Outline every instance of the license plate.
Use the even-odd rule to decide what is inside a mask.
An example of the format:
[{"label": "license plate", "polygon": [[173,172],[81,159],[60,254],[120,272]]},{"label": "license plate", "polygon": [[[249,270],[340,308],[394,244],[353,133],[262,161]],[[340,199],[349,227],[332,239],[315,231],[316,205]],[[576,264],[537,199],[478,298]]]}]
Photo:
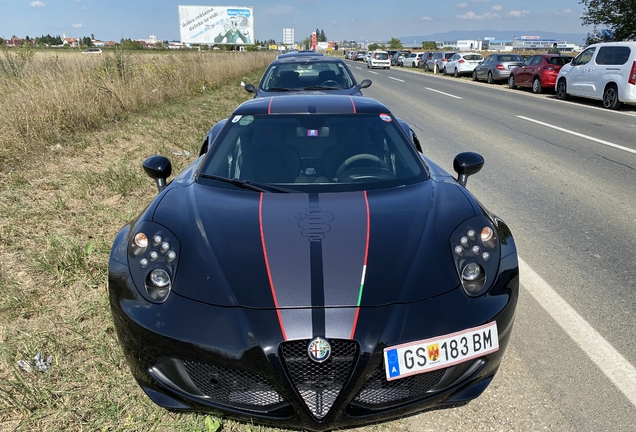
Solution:
[{"label": "license plate", "polygon": [[492,322],[481,326],[450,334],[428,339],[390,347],[384,349],[384,356],[386,375],[388,381],[394,380],[421,373],[428,372],[458,364],[471,359],[483,356],[498,350],[498,334],[496,322]]}]

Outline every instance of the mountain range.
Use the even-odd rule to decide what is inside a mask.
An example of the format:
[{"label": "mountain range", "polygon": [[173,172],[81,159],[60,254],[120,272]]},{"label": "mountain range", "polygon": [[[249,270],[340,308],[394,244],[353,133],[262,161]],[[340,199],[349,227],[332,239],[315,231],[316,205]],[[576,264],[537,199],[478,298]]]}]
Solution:
[{"label": "mountain range", "polygon": [[542,31],[526,30],[505,30],[501,31],[489,30],[482,30],[464,31],[458,30],[441,33],[436,33],[424,36],[405,36],[399,38],[403,44],[413,45],[419,45],[425,41],[444,41],[467,40],[482,40],[486,38],[493,38],[496,40],[510,40],[514,38],[521,38],[521,36],[538,36],[544,40],[549,40],[564,41],[570,43],[584,44],[587,34],[585,33],[559,33]]}]

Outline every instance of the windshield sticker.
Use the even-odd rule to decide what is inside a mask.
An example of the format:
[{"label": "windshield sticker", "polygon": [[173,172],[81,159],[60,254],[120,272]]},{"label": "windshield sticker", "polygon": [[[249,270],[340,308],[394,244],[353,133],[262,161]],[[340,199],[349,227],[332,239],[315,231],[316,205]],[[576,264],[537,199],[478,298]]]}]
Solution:
[{"label": "windshield sticker", "polygon": [[387,114],[380,114],[380,119],[386,122],[390,122],[392,121],[391,117]]},{"label": "windshield sticker", "polygon": [[319,135],[319,134],[318,130],[307,129],[307,136],[310,137],[318,137]]},{"label": "windshield sticker", "polygon": [[234,116],[232,120],[232,123],[236,123],[240,120],[242,116],[240,115],[236,115],[238,116]]},{"label": "windshield sticker", "polygon": [[244,116],[246,117],[241,118],[239,123],[241,126],[245,126],[250,124],[254,121],[254,117],[250,115]]}]

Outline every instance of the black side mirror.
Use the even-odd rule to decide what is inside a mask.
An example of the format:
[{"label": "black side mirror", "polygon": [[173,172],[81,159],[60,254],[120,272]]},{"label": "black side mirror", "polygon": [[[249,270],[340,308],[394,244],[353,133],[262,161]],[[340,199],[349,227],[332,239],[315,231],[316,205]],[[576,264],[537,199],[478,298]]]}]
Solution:
[{"label": "black side mirror", "polygon": [[143,162],[143,168],[147,175],[155,180],[159,193],[167,186],[167,179],[171,174],[172,169],[170,160],[164,156],[156,155],[148,158]]},{"label": "black side mirror", "polygon": [[245,84],[244,89],[248,92],[252,93],[256,93],[256,89],[254,85],[252,84]]},{"label": "black side mirror", "polygon": [[358,87],[361,89],[363,88],[367,88],[371,86],[372,82],[371,80],[367,79],[365,79],[360,83]]},{"label": "black side mirror", "polygon": [[457,172],[458,176],[457,180],[462,186],[466,187],[468,177],[479,172],[482,168],[484,164],[484,160],[482,156],[477,153],[471,152],[465,152],[457,155],[453,162],[453,169]]}]

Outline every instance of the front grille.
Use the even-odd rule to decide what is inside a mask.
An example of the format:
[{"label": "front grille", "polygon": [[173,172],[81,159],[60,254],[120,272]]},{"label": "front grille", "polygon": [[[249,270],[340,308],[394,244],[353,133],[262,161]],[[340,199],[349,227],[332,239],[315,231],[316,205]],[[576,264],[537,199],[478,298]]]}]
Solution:
[{"label": "front grille", "polygon": [[446,370],[439,370],[431,372],[414,375],[391,381],[386,381],[386,374],[384,370],[380,370],[375,373],[370,378],[355,396],[352,403],[359,406],[370,409],[377,408],[384,408],[388,404],[394,405],[411,400],[417,399],[422,397],[440,381]]},{"label": "front grille", "polygon": [[240,370],[186,360],[184,360],[183,364],[189,376],[200,392],[207,396],[216,403],[243,409],[249,409],[259,411],[264,411],[282,403],[287,404],[283,396],[279,393],[262,377],[254,373]]},{"label": "front grille", "polygon": [[296,389],[312,414],[317,420],[322,420],[328,413],[343,387],[347,382],[351,374],[358,356],[359,348],[357,342],[346,340],[331,340],[332,353],[328,360],[322,363],[317,363],[310,360],[307,351],[309,340],[302,340],[282,343],[280,347],[280,355],[287,373],[292,384]]}]

